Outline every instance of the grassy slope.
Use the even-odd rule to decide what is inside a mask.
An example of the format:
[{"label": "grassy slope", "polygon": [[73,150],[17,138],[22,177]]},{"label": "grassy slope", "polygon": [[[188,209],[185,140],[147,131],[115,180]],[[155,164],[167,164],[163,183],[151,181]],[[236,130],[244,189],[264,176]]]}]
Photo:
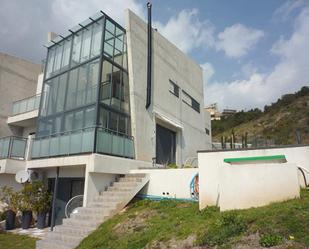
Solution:
[{"label": "grassy slope", "polygon": [[[241,136],[247,131],[249,136],[260,135],[264,137],[276,139],[278,143],[283,144],[292,144],[296,143],[295,135],[294,130],[299,127],[304,127],[309,125],[309,109],[306,103],[309,103],[309,96],[303,96],[298,99],[294,102],[288,105],[264,114],[259,118],[239,125],[230,129],[229,129],[222,133],[214,134],[214,141],[220,142],[221,136],[230,136],[233,129],[238,138],[238,142],[241,142]],[[309,143],[309,133],[305,135],[303,134],[303,143]]]},{"label": "grassy slope", "polygon": [[35,247],[35,242],[36,240],[27,236],[18,235],[10,233],[1,233],[0,231],[0,248],[3,249],[34,249]]},{"label": "grassy slope", "polygon": [[292,200],[281,203],[275,203],[265,207],[251,209],[240,211],[233,211],[220,213],[217,208],[211,207],[207,208],[200,212],[197,203],[170,201],[155,202],[146,200],[138,201],[130,205],[126,211],[121,213],[104,223],[81,243],[78,249],[95,249],[99,248],[118,249],[135,249],[147,247],[148,248],[161,248],[152,245],[159,241],[165,244],[172,239],[174,240],[183,240],[191,235],[197,235],[197,243],[207,245],[221,244],[222,248],[230,248],[231,245],[239,243],[241,237],[257,233],[262,234],[276,234],[282,237],[286,241],[290,235],[295,237],[295,243],[300,243],[296,245],[288,248],[305,248],[309,247],[309,190],[302,190],[301,199]]}]

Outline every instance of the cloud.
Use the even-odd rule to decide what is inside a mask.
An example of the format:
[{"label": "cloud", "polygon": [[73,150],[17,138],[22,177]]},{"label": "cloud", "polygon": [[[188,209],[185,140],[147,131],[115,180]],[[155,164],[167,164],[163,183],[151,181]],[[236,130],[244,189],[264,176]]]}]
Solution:
[{"label": "cloud", "polygon": [[268,104],[274,101],[283,94],[298,91],[303,85],[309,85],[309,55],[306,53],[309,42],[309,6],[303,9],[294,22],[294,30],[290,37],[286,39],[282,38],[275,42],[271,50],[272,55],[279,57],[279,61],[270,73],[264,74],[253,72],[247,79],[241,80],[236,80],[229,82],[213,82],[210,84],[206,84],[206,93],[205,102],[208,103],[218,102],[221,108],[227,107],[239,109],[259,107],[263,108],[265,104]]},{"label": "cloud", "polygon": [[215,73],[215,71],[211,63],[205,62],[207,63],[202,64],[201,66],[203,70],[203,74],[204,84],[207,84]]},{"label": "cloud", "polygon": [[309,3],[307,1],[307,3],[303,0],[291,0],[287,1],[276,10],[273,15],[273,19],[279,21],[284,21],[288,20],[292,13],[296,10],[302,7],[307,4]]},{"label": "cloud", "polygon": [[237,58],[244,56],[249,52],[249,50],[253,48],[264,35],[264,32],[260,30],[249,28],[241,24],[235,24],[231,26],[224,29],[224,31],[218,34],[218,40],[216,43],[216,49],[224,51],[228,57]]},{"label": "cloud", "polygon": [[34,0],[21,1],[19,0],[9,0],[11,1],[0,0],[0,21],[1,25],[0,34],[0,51],[4,52],[39,63],[46,55],[46,50],[43,46],[47,40],[47,33],[51,31],[62,34],[74,25],[86,19],[100,10],[102,10],[114,19],[122,24],[124,23],[124,9],[129,8],[139,15],[143,17],[146,10],[146,5],[144,6],[141,1],[135,0],[89,0],[85,1],[81,0],[52,0],[48,1]]},{"label": "cloud", "polygon": [[208,47],[212,47],[214,43],[214,35],[213,37],[214,30],[214,26],[207,20],[201,21],[198,16],[199,13],[197,9],[188,10],[186,9],[178,13],[178,15],[171,17],[168,22],[164,24],[160,22],[155,22],[154,25],[160,33],[180,48],[183,52],[187,53],[196,48],[204,46]]}]

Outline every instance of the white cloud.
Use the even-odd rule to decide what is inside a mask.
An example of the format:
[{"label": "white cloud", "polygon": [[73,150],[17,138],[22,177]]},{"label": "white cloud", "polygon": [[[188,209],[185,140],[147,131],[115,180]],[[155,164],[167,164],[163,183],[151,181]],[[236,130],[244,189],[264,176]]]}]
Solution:
[{"label": "white cloud", "polygon": [[274,12],[273,17],[275,20],[284,21],[288,20],[288,19],[294,11],[302,7],[306,4],[308,4],[303,0],[291,0],[287,1],[282,5]]},{"label": "white cloud", "polygon": [[215,71],[211,63],[205,62],[207,63],[202,64],[201,66],[203,70],[203,74],[204,84],[207,84],[215,73]]},{"label": "white cloud", "polygon": [[274,101],[283,94],[298,91],[303,85],[309,85],[309,57],[307,52],[309,41],[309,7],[305,7],[301,12],[296,19],[294,25],[294,29],[292,35],[287,39],[282,38],[274,44],[271,51],[275,56],[279,56],[280,60],[270,73],[264,75],[259,73],[255,72],[245,80],[237,80],[230,82],[214,82],[211,84],[206,85],[206,91],[205,102],[208,104],[214,102],[218,102],[222,108],[227,106],[238,109],[259,107],[262,108],[266,104],[268,104]]},{"label": "white cloud", "polygon": [[209,47],[213,46],[214,42],[213,31],[214,33],[214,27],[209,21],[205,20],[201,21],[198,17],[198,12],[197,8],[192,10],[183,10],[177,15],[170,18],[168,22],[164,24],[159,22],[155,22],[154,25],[160,33],[176,45],[184,52],[190,52],[192,49],[197,48],[204,46]]},{"label": "white cloud", "polygon": [[235,24],[229,27],[228,27],[222,32],[218,34],[218,40],[216,43],[216,49],[224,51],[228,57],[237,58],[244,56],[249,52],[249,50],[253,48],[264,35],[264,32],[260,30],[249,28],[241,24]]},{"label": "white cloud", "polygon": [[56,18],[59,18],[70,25],[76,25],[76,23],[80,22],[102,9],[106,14],[110,16],[118,22],[124,25],[124,10],[128,8],[140,16],[144,16],[146,8],[146,3],[145,6],[135,0],[112,0],[114,1],[106,0],[89,0],[85,1],[79,0],[80,1],[72,0],[54,0],[52,7]]}]

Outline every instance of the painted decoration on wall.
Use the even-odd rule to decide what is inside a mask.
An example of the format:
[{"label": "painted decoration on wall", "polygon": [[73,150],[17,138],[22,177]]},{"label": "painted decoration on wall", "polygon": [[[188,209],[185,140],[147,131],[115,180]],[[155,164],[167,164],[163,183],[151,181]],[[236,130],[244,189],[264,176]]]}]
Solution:
[{"label": "painted decoration on wall", "polygon": [[199,196],[199,174],[197,173],[192,179],[190,184],[190,188],[191,198],[198,200]]}]

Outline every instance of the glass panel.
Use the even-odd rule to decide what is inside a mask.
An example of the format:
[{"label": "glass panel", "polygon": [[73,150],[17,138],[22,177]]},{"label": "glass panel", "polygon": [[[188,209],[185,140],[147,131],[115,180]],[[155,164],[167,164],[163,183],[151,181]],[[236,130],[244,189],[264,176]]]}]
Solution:
[{"label": "glass panel", "polygon": [[74,34],[73,46],[72,59],[72,65],[77,65],[80,61],[81,45],[82,32],[78,32],[75,36]]},{"label": "glass panel", "polygon": [[110,20],[106,19],[106,30],[107,30],[113,34],[115,34],[115,26]]},{"label": "glass panel", "polygon": [[53,66],[55,55],[55,47],[54,47],[50,49],[49,48],[48,55],[46,70],[46,78],[49,78],[53,70]]},{"label": "glass panel", "polygon": [[20,113],[19,110],[20,106],[20,102],[17,102],[13,103],[13,105],[12,114],[15,115],[19,113]]},{"label": "glass panel", "polygon": [[118,132],[120,133],[127,134],[127,123],[126,125],[127,121],[127,118],[122,116],[119,116]]},{"label": "glass panel", "polygon": [[10,138],[4,138],[0,139],[0,158],[6,158],[8,157],[9,147],[10,142]]},{"label": "glass panel", "polygon": [[16,138],[12,138],[12,142],[11,155],[9,156],[13,157],[24,158],[25,154],[26,142],[26,140],[24,140]]},{"label": "glass panel", "polygon": [[20,100],[20,110],[19,108],[20,113],[22,113],[26,112],[27,108],[27,101],[26,100],[22,100],[21,102]]},{"label": "glass panel", "polygon": [[33,97],[28,99],[27,107],[27,111],[31,111],[35,109],[34,106],[35,108],[35,98]]},{"label": "glass panel", "polygon": [[109,123],[109,127],[108,127],[110,130],[117,131],[118,115],[116,113],[110,112]]},{"label": "glass panel", "polygon": [[57,97],[56,108],[56,112],[59,112],[64,110],[64,105],[66,89],[67,79],[67,72],[59,77],[59,84]]},{"label": "glass panel", "polygon": [[124,156],[131,158],[134,158],[134,147],[133,140],[126,138],[125,137],[124,144],[125,148],[124,152]]},{"label": "glass panel", "polygon": [[60,141],[59,137],[52,137],[50,140],[50,156],[55,156],[59,155],[59,139]]},{"label": "glass panel", "polygon": [[73,113],[68,113],[70,114],[66,114],[65,117],[65,123],[64,127],[65,131],[69,131],[73,130]]},{"label": "glass panel", "polygon": [[104,44],[104,55],[112,59],[113,57],[113,46],[106,42]]},{"label": "glass panel", "polygon": [[61,66],[61,62],[62,54],[63,47],[59,44],[60,45],[56,45],[55,57],[53,69],[53,73],[54,72],[60,71],[59,70]]},{"label": "glass panel", "polygon": [[89,59],[90,52],[91,38],[91,29],[89,26],[88,31],[86,28],[83,32],[82,45],[81,58],[81,62],[82,62]]},{"label": "glass panel", "polygon": [[34,140],[32,146],[32,150],[31,157],[34,158],[38,158],[40,155],[40,144],[41,140]]},{"label": "glass panel", "polygon": [[63,55],[61,67],[62,68],[68,67],[70,58],[71,43],[71,39],[66,39],[68,40],[65,40],[64,44]]},{"label": "glass panel", "polygon": [[120,136],[116,135],[112,135],[112,154],[119,155],[123,155],[124,151],[124,138]]},{"label": "glass panel", "polygon": [[88,88],[86,94],[86,103],[92,103],[96,101],[97,93],[97,88],[99,72],[99,60],[97,60],[95,61],[90,63],[89,67],[88,84]]},{"label": "glass panel", "polygon": [[83,127],[83,111],[79,111],[75,113],[74,118],[73,126],[73,130],[80,129]]},{"label": "glass panel", "polygon": [[94,130],[92,129],[88,131],[84,131],[82,135],[82,147],[81,152],[92,152],[94,143]]},{"label": "glass panel", "polygon": [[60,148],[59,155],[65,155],[69,153],[70,140],[70,136],[68,135],[63,135],[61,136],[60,137]]},{"label": "glass panel", "polygon": [[100,24],[94,23],[93,26],[92,42],[91,47],[91,57],[94,57],[100,54],[101,45],[102,33],[102,25],[101,27],[102,22],[100,20]]},{"label": "glass panel", "polygon": [[82,138],[82,133],[83,132],[79,131],[75,133],[72,133],[70,136],[70,154],[74,154],[79,153],[81,152]]},{"label": "glass panel", "polygon": [[66,110],[69,110],[76,106],[76,93],[78,78],[78,68],[76,69],[71,71],[69,77],[68,85],[68,89],[66,103]]},{"label": "glass panel", "polygon": [[48,107],[47,114],[50,115],[56,113],[56,111],[57,95],[58,85],[59,77],[57,77],[51,80],[50,91],[50,95],[48,101]]},{"label": "glass panel", "polygon": [[129,82],[127,73],[123,73],[123,82],[121,96],[122,101],[121,104],[121,110],[126,113],[129,114],[130,106],[130,99],[129,86]]},{"label": "glass panel", "polygon": [[79,70],[78,83],[77,91],[76,96],[76,106],[84,105],[85,104],[86,94],[87,75],[87,64],[85,65],[80,66]]},{"label": "glass panel", "polygon": [[41,141],[41,145],[40,156],[43,157],[48,157],[49,155],[49,145],[50,139],[48,138],[43,139]]},{"label": "glass panel", "polygon": [[99,125],[105,128],[108,128],[108,118],[109,112],[106,110],[102,108],[100,110],[100,114]]},{"label": "glass panel", "polygon": [[93,107],[91,108],[89,108],[85,110],[85,123],[84,127],[91,127],[95,125],[95,108]]},{"label": "glass panel", "polygon": [[126,44],[124,44],[123,59],[123,67],[126,71],[128,69],[127,66],[127,48]]},{"label": "glass panel", "polygon": [[102,153],[111,154],[112,135],[111,134],[106,132],[103,130],[98,130],[97,137],[97,151]]}]

